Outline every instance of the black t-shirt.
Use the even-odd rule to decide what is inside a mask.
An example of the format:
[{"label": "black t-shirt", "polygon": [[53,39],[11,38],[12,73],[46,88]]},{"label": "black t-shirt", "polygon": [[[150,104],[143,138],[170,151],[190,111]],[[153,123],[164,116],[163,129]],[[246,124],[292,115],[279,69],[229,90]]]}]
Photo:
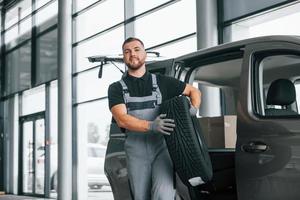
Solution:
[{"label": "black t-shirt", "polygon": [[[142,77],[138,78],[131,76],[128,73],[123,79],[128,88],[130,96],[135,97],[149,96],[152,92],[152,79],[151,74],[147,71]],[[185,83],[177,79],[159,74],[157,74],[157,83],[162,95],[162,102],[169,99],[182,94],[185,88]],[[125,104],[123,97],[122,87],[119,81],[112,83],[109,87],[108,91],[109,107],[110,109],[114,106],[118,104]]]}]

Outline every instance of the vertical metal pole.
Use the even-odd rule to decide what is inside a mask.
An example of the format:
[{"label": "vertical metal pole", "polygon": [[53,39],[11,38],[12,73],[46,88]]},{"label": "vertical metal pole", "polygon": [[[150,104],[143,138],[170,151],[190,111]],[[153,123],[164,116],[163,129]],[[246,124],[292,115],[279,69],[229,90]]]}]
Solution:
[{"label": "vertical metal pole", "polygon": [[[125,20],[127,20],[133,17],[134,15],[134,0],[124,0],[125,12],[124,11],[125,17],[124,15]],[[130,22],[125,24],[125,39],[129,37],[133,37],[135,35],[134,26],[134,22],[132,21]]]},{"label": "vertical metal pole", "polygon": [[196,10],[197,18],[197,49],[200,49],[210,47],[217,45],[218,45],[218,21],[217,4],[217,0],[196,0],[196,4],[197,12]]},{"label": "vertical metal pole", "polygon": [[[218,45],[218,19],[217,0],[196,0],[196,8],[197,8],[196,12],[197,20],[196,18],[197,24],[197,50],[210,47]],[[199,88],[205,95],[204,99],[211,99],[209,101],[202,101],[204,102],[208,102],[209,105],[205,106],[202,105],[200,109],[200,114],[208,116],[212,116],[215,114],[219,114],[221,113],[220,109],[216,106],[208,106],[210,105],[214,105],[213,103],[220,104],[220,91],[216,90],[208,90],[207,88],[199,86]],[[208,107],[210,108],[209,110],[204,108]],[[212,99],[215,99],[212,103],[211,100]]]},{"label": "vertical metal pole", "polygon": [[0,192],[3,191],[4,191],[4,132],[3,128],[4,120],[4,115],[3,104],[4,104],[1,100],[0,105]]},{"label": "vertical metal pole", "polygon": [[18,105],[19,96],[20,95],[16,94],[10,99],[9,104],[9,113],[10,111],[8,124],[9,128],[8,135],[9,135],[8,142],[9,150],[8,148],[9,153],[8,155],[10,159],[9,160],[9,166],[7,178],[10,179],[5,181],[9,181],[9,188],[8,192],[13,194],[17,194],[18,192],[18,178],[19,172],[18,174],[19,160],[18,154],[19,142],[18,144],[19,138],[19,103]]},{"label": "vertical metal pole", "polygon": [[[4,101],[1,101],[0,104],[0,192],[3,191],[4,191],[4,159]],[[4,72],[5,72],[3,68],[4,68],[4,62],[3,60],[4,54],[2,46],[4,46],[5,45],[1,45],[4,43],[4,36],[2,33],[0,36],[0,46],[1,44],[0,50],[0,59],[1,57],[0,66],[0,96],[1,96],[5,93],[3,92],[4,88]],[[5,13],[4,12],[1,4],[0,9],[0,27],[1,33],[3,32],[4,28],[4,23],[3,25],[4,19],[4,14],[1,13]]]},{"label": "vertical metal pole", "polygon": [[58,200],[72,200],[72,0],[58,0],[58,11],[58,108],[59,112],[58,119]]}]

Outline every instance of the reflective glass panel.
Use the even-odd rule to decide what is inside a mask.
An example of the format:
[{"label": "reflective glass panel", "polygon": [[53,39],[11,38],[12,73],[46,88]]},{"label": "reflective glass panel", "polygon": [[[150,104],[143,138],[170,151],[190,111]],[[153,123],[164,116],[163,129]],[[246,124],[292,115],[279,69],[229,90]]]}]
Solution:
[{"label": "reflective glass panel", "polygon": [[57,77],[57,46],[57,29],[54,30],[37,38],[36,47],[37,45],[37,51],[36,61],[37,65],[36,72],[36,84],[44,83],[45,82],[56,79]]},{"label": "reflective glass panel", "polygon": [[21,1],[11,8],[6,11],[5,16],[5,29],[6,29],[16,23],[20,20],[24,18],[25,16],[29,15],[32,11],[32,0],[25,0]]},{"label": "reflective glass panel", "polygon": [[48,142],[50,150],[50,177],[51,183],[50,187],[51,191],[50,196],[53,197],[57,197],[57,174],[58,154],[58,144],[57,146],[58,139],[57,141],[58,135],[58,96],[57,81],[53,81],[50,85],[50,122],[49,127],[50,135],[50,139]]},{"label": "reflective glass panel", "polygon": [[26,193],[32,193],[33,191],[33,179],[34,175],[33,162],[33,122],[31,121],[29,122],[25,122],[22,127],[23,135],[22,160],[23,160],[22,169],[23,175],[22,173],[23,188],[23,192]]},{"label": "reflective glass panel", "polygon": [[79,46],[75,47],[76,71],[80,71],[93,67],[100,63],[89,63],[87,57],[91,56],[100,55],[112,55],[121,54],[122,52],[122,47],[121,47],[124,40],[124,27],[122,26],[109,32],[92,39],[82,43],[83,44],[79,44]]},{"label": "reflective glass panel", "polygon": [[35,135],[36,139],[35,144],[35,150],[36,154],[35,159],[35,193],[40,194],[44,194],[45,184],[45,158],[46,160],[45,153],[45,128],[44,119],[40,119],[35,121]]},{"label": "reflective glass panel", "polygon": [[140,38],[145,43],[146,48],[154,46],[186,35],[191,33],[196,32],[196,11],[195,0],[186,0],[177,2],[171,5],[141,18],[136,21],[135,25],[135,29],[136,37]]},{"label": "reflective glass panel", "polygon": [[103,3],[98,4],[85,12],[81,14],[77,17],[75,19],[76,41],[79,41],[87,37],[97,33],[115,25],[123,21],[124,21],[124,1],[116,0],[110,0],[108,1],[103,1]]},{"label": "reflective glass panel", "polygon": [[[108,107],[108,102],[107,98],[96,102],[83,104],[78,106],[77,114],[78,118],[77,128],[78,132],[78,138],[81,138],[78,142],[78,171],[81,175],[80,180],[81,183],[85,182],[88,187],[82,187],[85,188],[89,188],[89,197],[97,198],[100,199],[104,197],[107,199],[112,200],[113,198],[110,186],[109,188],[109,183],[104,173],[104,161],[107,143],[108,142],[110,122],[111,120],[111,114]],[[83,176],[84,173],[87,176]]]},{"label": "reflective glass panel", "polygon": [[300,35],[300,26],[294,25],[299,23],[300,17],[300,3],[286,7],[254,17],[250,18],[251,19],[240,21],[242,22],[235,23],[228,27],[224,29],[224,42],[235,41],[250,38],[269,35]]},{"label": "reflective glass panel", "polygon": [[232,20],[238,18],[240,18],[246,15],[250,15],[260,10],[276,6],[277,5],[286,2],[286,0],[267,0],[269,1],[254,0],[248,1],[250,0],[232,0],[228,1],[224,0],[222,1],[223,7],[224,19],[225,21]]},{"label": "reflective glass panel", "polygon": [[23,92],[22,97],[22,108],[21,115],[26,115],[42,111],[46,110],[45,109],[45,86],[43,85],[38,87],[37,87]]},{"label": "reflective glass panel", "polygon": [[134,14],[137,15],[151,9],[160,5],[169,1],[170,0],[156,0],[146,1],[134,0]]},{"label": "reflective glass panel", "polygon": [[36,21],[37,31],[38,33],[43,31],[52,26],[53,25],[57,24],[58,16],[57,17],[58,11],[58,1],[54,1],[45,7],[40,10],[36,15]]},{"label": "reflective glass panel", "polygon": [[14,26],[10,28],[5,32],[4,37],[6,46],[6,50],[8,50],[20,43],[30,38],[31,36],[32,18],[30,17],[22,21],[21,23]]},{"label": "reflective glass panel", "polygon": [[6,63],[5,68],[6,66],[5,75],[5,92],[6,94],[10,94],[15,92],[29,88],[31,85],[31,42],[28,42],[23,46],[13,51],[6,55]]},{"label": "reflective glass panel", "polygon": [[83,0],[85,1],[81,0],[75,0],[73,1],[74,3],[73,2],[74,8],[74,12],[77,12],[89,6],[98,1],[100,0]]},{"label": "reflective glass panel", "polygon": [[52,0],[36,0],[36,9],[37,9],[44,5],[50,1]]},{"label": "reflective glass panel", "polygon": [[196,36],[194,36],[180,41],[157,48],[153,49],[151,49],[151,51],[155,51],[160,53],[161,56],[168,58],[172,58],[186,54],[197,50],[197,43]]},{"label": "reflective glass panel", "polygon": [[[77,102],[81,102],[89,100],[107,96],[107,92],[109,84],[113,82],[121,79],[122,74],[115,66],[111,64],[106,64],[108,65],[104,65],[101,79],[98,78],[98,68],[93,69],[83,73],[79,74],[76,79],[77,83]],[[124,69],[124,65],[119,65],[119,66],[123,71]]]}]

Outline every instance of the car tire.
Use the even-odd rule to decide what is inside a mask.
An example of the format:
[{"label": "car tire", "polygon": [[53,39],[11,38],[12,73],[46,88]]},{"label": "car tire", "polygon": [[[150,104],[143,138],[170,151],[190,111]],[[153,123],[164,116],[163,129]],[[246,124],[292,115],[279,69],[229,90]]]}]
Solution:
[{"label": "car tire", "polygon": [[172,159],[175,170],[178,174],[183,183],[188,186],[194,186],[188,181],[192,178],[201,177],[203,183],[209,182],[212,178],[213,174],[212,166],[206,143],[202,134],[200,125],[196,117],[191,117],[189,112],[190,104],[189,100],[184,96],[179,96],[166,101],[161,105],[161,114],[167,114],[167,118],[175,119],[175,127],[173,132],[170,136],[166,135],[165,139],[171,159]]}]

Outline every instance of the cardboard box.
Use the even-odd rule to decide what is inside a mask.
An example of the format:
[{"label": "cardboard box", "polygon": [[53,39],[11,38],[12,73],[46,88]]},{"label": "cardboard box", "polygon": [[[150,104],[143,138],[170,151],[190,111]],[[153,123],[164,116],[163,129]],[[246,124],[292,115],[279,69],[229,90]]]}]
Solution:
[{"label": "cardboard box", "polygon": [[202,132],[206,140],[207,144],[209,148],[235,148],[236,140],[237,136],[236,135],[236,121],[237,119],[235,115],[225,115],[227,116],[213,117],[206,117],[198,118],[199,122],[201,126]]}]

